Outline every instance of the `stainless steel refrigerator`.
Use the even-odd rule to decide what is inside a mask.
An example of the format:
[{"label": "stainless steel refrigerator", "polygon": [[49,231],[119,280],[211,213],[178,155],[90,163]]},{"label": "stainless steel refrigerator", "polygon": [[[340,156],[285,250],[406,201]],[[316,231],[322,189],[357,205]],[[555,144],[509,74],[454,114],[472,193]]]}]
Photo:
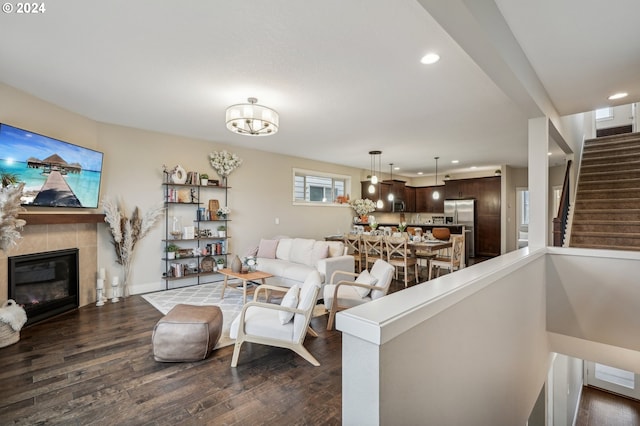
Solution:
[{"label": "stainless steel refrigerator", "polygon": [[444,207],[445,223],[449,224],[464,225],[465,227],[465,259],[471,257],[475,257],[475,229],[476,213],[475,209],[476,199],[461,199],[457,200],[444,200]]}]

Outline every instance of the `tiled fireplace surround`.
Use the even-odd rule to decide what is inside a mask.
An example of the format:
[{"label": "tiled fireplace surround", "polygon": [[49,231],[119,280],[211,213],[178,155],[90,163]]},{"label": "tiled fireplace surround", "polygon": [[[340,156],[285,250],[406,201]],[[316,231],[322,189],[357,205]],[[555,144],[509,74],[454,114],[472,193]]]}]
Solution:
[{"label": "tiled fireplace surround", "polygon": [[[8,257],[17,255],[37,253],[70,248],[79,248],[79,297],[80,307],[96,301],[95,285],[97,270],[97,231],[99,226],[96,222],[95,216],[99,217],[103,215],[84,215],[93,218],[87,223],[60,223],[28,224],[38,222],[59,221],[53,217],[65,215],[47,215],[47,220],[38,219],[31,221],[26,217],[27,224],[22,231],[22,238],[17,245],[7,252],[0,250],[0,304],[8,299]],[[82,217],[80,222],[85,222]]]}]

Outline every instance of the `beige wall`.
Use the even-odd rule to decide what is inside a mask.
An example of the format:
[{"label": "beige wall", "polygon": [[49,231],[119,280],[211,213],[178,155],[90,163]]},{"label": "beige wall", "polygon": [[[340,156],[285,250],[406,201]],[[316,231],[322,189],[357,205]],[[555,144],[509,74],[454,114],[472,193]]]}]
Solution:
[{"label": "beige wall", "polygon": [[[245,161],[230,177],[229,205],[232,211],[229,227],[230,250],[241,255],[258,243],[261,237],[284,235],[317,238],[349,230],[354,213],[349,207],[311,206],[294,205],[292,201],[292,168],[300,168],[335,173],[351,176],[352,184],[350,195],[355,198],[360,196],[360,181],[366,179],[367,171],[304,159],[241,148],[237,148],[214,142],[187,138],[96,122],[86,117],[64,109],[0,83],[0,121],[104,152],[104,163],[101,199],[106,197],[122,200],[129,211],[137,205],[144,211],[163,202],[162,165],[172,167],[180,163],[185,169],[208,173],[214,179],[216,174],[207,161],[210,151],[226,149],[239,155]],[[161,240],[164,235],[164,223],[160,223],[137,247],[132,271],[133,291],[151,291],[165,284],[160,278],[164,269]],[[526,186],[526,169],[508,169],[504,176],[507,180],[507,225],[506,252],[515,248],[515,187]],[[106,225],[98,224],[97,267],[105,267],[109,275],[120,274]],[[409,185],[433,185],[433,176],[406,180]],[[492,171],[480,171],[472,174],[451,175],[453,179],[491,175]],[[386,214],[376,219],[395,222],[399,215]],[[185,223],[191,219],[188,212],[180,215]],[[555,173],[551,174],[551,185],[555,184]],[[39,212],[55,210],[39,208],[33,210]],[[514,173],[514,179],[509,178],[509,173]],[[277,217],[280,225],[274,224]],[[207,198],[221,198],[215,195]]]},{"label": "beige wall", "polygon": [[[162,178],[162,166],[182,165],[185,169],[208,173],[214,179],[216,174],[207,161],[210,151],[226,149],[238,154],[245,162],[230,177],[229,205],[232,211],[229,229],[231,251],[243,255],[248,249],[257,245],[261,237],[284,235],[317,238],[349,230],[354,212],[349,207],[297,206],[292,204],[292,168],[302,168],[351,176],[352,182],[351,194],[359,194],[363,170],[298,158],[227,146],[218,143],[175,136],[96,122],[80,115],[63,109],[0,83],[0,121],[104,152],[104,162],[101,200],[106,197],[122,200],[130,212],[137,205],[143,212],[163,202]],[[137,245],[132,271],[133,292],[156,290],[165,284],[161,278],[163,270],[161,239],[164,235],[164,223],[160,223],[148,236]],[[93,275],[99,266],[107,269],[108,283],[114,274],[122,274],[116,262],[106,224],[98,224],[97,259]],[[38,212],[55,210],[32,208]],[[279,218],[280,225],[275,225],[275,218]],[[260,141],[269,144],[269,138]],[[183,217],[185,222],[191,218]]]}]

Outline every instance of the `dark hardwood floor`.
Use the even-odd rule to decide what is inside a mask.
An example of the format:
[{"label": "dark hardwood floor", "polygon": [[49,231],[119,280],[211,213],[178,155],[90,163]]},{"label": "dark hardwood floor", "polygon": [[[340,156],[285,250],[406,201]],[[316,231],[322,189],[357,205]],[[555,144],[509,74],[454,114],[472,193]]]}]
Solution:
[{"label": "dark hardwood floor", "polygon": [[[230,367],[233,345],[216,350],[205,361],[186,363],[158,363],[153,360],[151,342],[152,327],[163,315],[137,294],[114,304],[108,303],[101,307],[91,305],[23,329],[19,343],[0,349],[0,425],[16,424],[113,425],[185,425],[308,424],[341,424],[341,334],[336,331],[325,331],[327,316],[314,318],[311,324],[319,334],[319,338],[307,337],[305,345],[321,363],[321,367],[314,367],[289,350],[248,343],[243,346],[237,369]],[[581,402],[579,425],[621,424],[634,425],[639,423],[604,422],[598,415],[599,404]],[[393,280],[390,292],[404,290],[403,280]],[[639,410],[636,404],[634,419],[638,419]]]},{"label": "dark hardwood floor", "polygon": [[582,394],[577,418],[575,424],[577,426],[635,426],[640,425],[640,401],[629,399],[592,387],[584,386],[582,389]]},{"label": "dark hardwood floor", "polygon": [[205,361],[186,363],[157,363],[152,358],[151,335],[153,326],[163,315],[139,296],[132,296],[120,302],[99,307],[92,305],[21,330],[21,341],[13,345],[0,349],[0,424],[100,424],[130,424],[159,425],[192,424],[339,424],[341,420],[341,335],[338,331],[326,332],[326,316],[313,319],[311,324],[320,334],[319,338],[307,337],[306,346],[321,362],[321,367],[314,367],[291,351],[254,344],[244,344],[237,369],[230,368],[233,346],[218,349]]},{"label": "dark hardwood floor", "polygon": [[[70,313],[22,329],[20,342],[0,349],[0,424],[97,424],[165,425],[186,424],[341,424],[341,333],[334,331],[326,332],[327,316],[315,317],[310,324],[319,334],[319,338],[307,337],[305,345],[322,364],[316,368],[291,351],[248,343],[243,346],[237,369],[230,368],[233,345],[216,350],[204,361],[188,363],[158,363],[153,360],[151,338],[153,327],[163,315],[139,296],[135,295],[114,304],[110,302],[99,308],[92,304]],[[391,282],[390,293],[404,289],[403,279]]]}]

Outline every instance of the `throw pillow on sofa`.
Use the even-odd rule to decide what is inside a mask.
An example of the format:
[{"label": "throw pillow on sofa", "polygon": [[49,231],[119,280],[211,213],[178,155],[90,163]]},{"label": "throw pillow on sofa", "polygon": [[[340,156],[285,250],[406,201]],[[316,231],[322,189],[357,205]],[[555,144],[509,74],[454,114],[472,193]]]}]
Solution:
[{"label": "throw pillow on sofa", "polygon": [[329,246],[326,242],[320,241],[316,241],[313,246],[310,258],[309,266],[316,267],[319,260],[329,257]]},{"label": "throw pillow on sofa", "polygon": [[278,245],[278,240],[271,240],[261,239],[259,244],[257,253],[257,257],[262,258],[275,259]]},{"label": "throw pillow on sofa", "polygon": [[[295,284],[289,289],[283,298],[281,302],[281,306],[286,307],[292,308],[296,308],[298,304],[298,296],[299,288],[297,284]],[[294,314],[293,312],[279,311],[279,318],[282,325],[285,325],[293,319]]]},{"label": "throw pillow on sofa", "polygon": [[281,260],[290,261],[290,253],[293,239],[287,238],[283,238],[278,240],[278,245],[276,251],[276,258]]},{"label": "throw pillow on sofa", "polygon": [[312,239],[294,238],[292,243],[290,252],[289,256],[289,260],[292,262],[304,265],[311,265],[311,260],[312,252],[315,241]]},{"label": "throw pillow on sofa", "polygon": [[[361,284],[371,285],[375,285],[377,281],[377,278],[373,277],[367,270],[363,270],[358,276],[355,282]],[[367,288],[360,287],[354,286],[353,288],[357,291],[361,298],[365,297],[369,294],[371,290]]]}]

